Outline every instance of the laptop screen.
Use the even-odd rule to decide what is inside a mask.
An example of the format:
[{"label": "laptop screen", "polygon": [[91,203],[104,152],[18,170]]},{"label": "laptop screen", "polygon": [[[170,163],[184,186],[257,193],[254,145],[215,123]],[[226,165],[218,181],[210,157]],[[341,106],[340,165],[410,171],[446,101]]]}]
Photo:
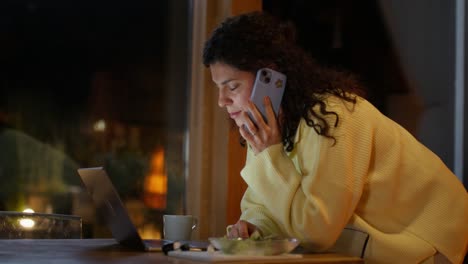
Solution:
[{"label": "laptop screen", "polygon": [[103,167],[95,167],[91,168],[81,168],[77,170],[83,183],[95,204],[98,219],[104,223],[110,230],[114,238],[121,244],[128,247],[143,250],[146,248],[135,226],[132,222],[127,211],[111,181]]}]

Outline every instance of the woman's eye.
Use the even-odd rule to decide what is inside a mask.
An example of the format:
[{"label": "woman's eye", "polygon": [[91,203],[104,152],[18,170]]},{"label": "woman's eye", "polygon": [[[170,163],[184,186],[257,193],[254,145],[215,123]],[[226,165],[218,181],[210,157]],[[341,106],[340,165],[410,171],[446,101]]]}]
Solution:
[{"label": "woman's eye", "polygon": [[237,84],[229,86],[229,89],[232,91],[238,88],[239,86],[240,85]]}]

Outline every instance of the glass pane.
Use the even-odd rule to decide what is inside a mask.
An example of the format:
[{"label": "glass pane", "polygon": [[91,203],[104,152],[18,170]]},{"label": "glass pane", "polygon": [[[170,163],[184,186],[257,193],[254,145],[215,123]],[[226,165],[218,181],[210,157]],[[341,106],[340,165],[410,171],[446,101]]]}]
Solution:
[{"label": "glass pane", "polygon": [[106,167],[113,182],[143,237],[160,238],[163,214],[175,214],[184,212],[185,144],[187,131],[189,24],[189,1],[92,1],[29,0],[29,1],[0,1],[0,24],[2,47],[0,54],[4,70],[0,74],[0,210],[21,211],[29,207],[36,212],[82,215],[83,225],[83,237],[110,237],[109,230],[97,221],[92,201],[82,186],[76,168],[102,166]]}]

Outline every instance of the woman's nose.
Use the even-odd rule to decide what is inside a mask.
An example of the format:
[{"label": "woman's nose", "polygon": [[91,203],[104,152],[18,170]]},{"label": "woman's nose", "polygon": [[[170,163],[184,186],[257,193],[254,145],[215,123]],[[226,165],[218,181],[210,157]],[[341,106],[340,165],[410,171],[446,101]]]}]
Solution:
[{"label": "woman's nose", "polygon": [[218,100],[218,104],[220,108],[224,107],[229,104],[229,103],[233,101],[228,97],[225,94],[222,90],[219,93]]}]

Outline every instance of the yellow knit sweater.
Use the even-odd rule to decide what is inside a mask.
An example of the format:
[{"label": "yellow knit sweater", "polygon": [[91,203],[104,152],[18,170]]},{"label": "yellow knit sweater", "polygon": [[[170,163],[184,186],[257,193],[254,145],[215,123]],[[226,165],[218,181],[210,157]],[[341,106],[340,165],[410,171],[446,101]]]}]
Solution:
[{"label": "yellow knit sweater", "polygon": [[[336,141],[320,136],[302,120],[299,125],[295,139],[295,149],[289,153],[284,150],[282,144],[271,146],[255,156],[249,148],[246,164],[241,173],[248,186],[241,203],[242,214],[240,218],[255,224],[265,234],[278,234],[301,239],[303,243],[318,251],[326,250],[333,245],[347,225],[369,233],[370,237],[365,253],[366,263],[419,263],[440,252],[454,263],[461,263],[468,246],[468,195],[463,185],[435,154],[419,142],[403,128],[382,114],[366,100],[357,97],[357,104],[346,103],[331,95],[327,100],[327,110],[337,112],[339,116],[339,125],[331,131]],[[335,117],[325,116],[334,123]]]}]

